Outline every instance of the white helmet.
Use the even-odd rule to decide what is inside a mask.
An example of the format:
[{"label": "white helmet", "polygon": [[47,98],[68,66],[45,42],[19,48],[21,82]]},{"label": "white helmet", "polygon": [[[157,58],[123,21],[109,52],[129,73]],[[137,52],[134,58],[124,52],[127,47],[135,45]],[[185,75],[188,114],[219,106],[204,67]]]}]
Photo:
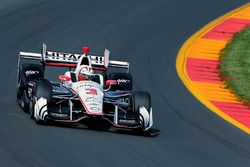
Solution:
[{"label": "white helmet", "polygon": [[94,72],[93,69],[89,66],[85,65],[82,65],[78,67],[79,69],[77,76],[78,74],[78,81],[87,80],[89,80],[92,74],[93,76]]}]

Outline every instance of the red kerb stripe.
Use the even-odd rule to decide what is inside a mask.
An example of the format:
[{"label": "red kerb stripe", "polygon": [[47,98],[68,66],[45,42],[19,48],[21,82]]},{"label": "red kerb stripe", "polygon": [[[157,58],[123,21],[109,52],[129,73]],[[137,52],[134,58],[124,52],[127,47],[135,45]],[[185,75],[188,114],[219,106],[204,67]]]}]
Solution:
[{"label": "red kerb stripe", "polygon": [[213,105],[214,104],[217,107],[223,112],[227,115],[234,119],[240,123],[250,128],[250,106],[244,104],[239,102],[227,102],[211,101]]},{"label": "red kerb stripe", "polygon": [[219,61],[215,60],[209,60],[193,58],[188,58],[186,64],[187,72],[191,80],[195,81],[204,82],[211,82],[213,83],[220,82],[222,81],[218,71],[219,65]]},{"label": "red kerb stripe", "polygon": [[248,19],[243,19],[232,18],[225,20],[225,21],[218,25],[209,32],[202,37],[208,39],[223,40],[230,40],[236,32],[238,32],[250,25],[250,20]]}]

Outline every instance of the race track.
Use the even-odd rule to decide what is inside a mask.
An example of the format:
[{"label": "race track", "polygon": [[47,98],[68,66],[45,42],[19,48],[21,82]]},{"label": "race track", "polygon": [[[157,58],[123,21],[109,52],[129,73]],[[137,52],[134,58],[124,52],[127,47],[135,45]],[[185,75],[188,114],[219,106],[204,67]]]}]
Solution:
[{"label": "race track", "polygon": [[[245,4],[248,0],[192,0],[188,1],[178,0],[159,0],[155,1],[149,0],[107,0],[103,1],[83,0],[68,1],[64,0],[57,1],[41,0],[34,1],[28,0],[21,0],[16,3],[5,0],[0,0],[0,74],[1,78],[0,101],[0,166],[108,166],[117,166],[126,167],[131,166],[184,167],[238,166],[250,166],[250,137],[246,134],[223,120],[207,109],[189,93],[178,78],[175,67],[175,62],[178,51],[184,41],[208,22],[241,5]],[[159,135],[154,137],[146,137],[131,133],[90,130],[84,128],[52,126],[38,126],[18,107],[15,97],[17,61],[18,51],[22,50],[31,51],[39,51],[42,42],[46,43],[49,49],[73,52],[80,52],[83,45],[87,44],[93,53],[102,53],[106,46],[111,52],[111,58],[117,60],[125,60],[130,62],[136,90],[146,90],[151,93],[155,120],[154,129],[159,131]],[[54,71],[49,77],[55,75]]]}]

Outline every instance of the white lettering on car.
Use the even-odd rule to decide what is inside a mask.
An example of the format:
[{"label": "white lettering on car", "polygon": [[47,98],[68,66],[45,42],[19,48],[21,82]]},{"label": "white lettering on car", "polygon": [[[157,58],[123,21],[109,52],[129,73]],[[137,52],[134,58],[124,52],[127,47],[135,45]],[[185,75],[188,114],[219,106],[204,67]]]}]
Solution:
[{"label": "white lettering on car", "polygon": [[28,70],[30,71],[25,71],[25,75],[27,76],[32,75],[39,74],[39,71],[38,71]]},{"label": "white lettering on car", "polygon": [[130,80],[124,79],[117,79],[117,82],[118,84],[123,83],[130,83]]}]

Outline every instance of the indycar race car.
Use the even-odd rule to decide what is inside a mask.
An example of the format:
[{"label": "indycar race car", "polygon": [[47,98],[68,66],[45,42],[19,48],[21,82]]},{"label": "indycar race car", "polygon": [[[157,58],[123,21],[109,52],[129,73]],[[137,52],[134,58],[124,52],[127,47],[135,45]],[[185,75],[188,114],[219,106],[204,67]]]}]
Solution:
[{"label": "indycar race car", "polygon": [[[134,129],[143,131],[147,131],[153,126],[153,119],[150,95],[149,93],[140,91],[132,91],[132,77],[129,71],[129,63],[127,62],[109,60],[109,50],[105,49],[103,56],[97,56],[89,55],[89,48],[83,47],[83,54],[66,53],[51,51],[47,51],[45,43],[43,44],[41,53],[23,52],[19,53],[17,77],[17,96],[18,102],[24,111],[30,114],[31,118],[35,120],[37,123],[48,122],[79,123],[85,119],[100,118],[109,122],[115,127],[119,128]],[[67,67],[70,69],[62,75],[58,76],[59,80],[58,82],[46,80],[44,72],[47,66]],[[22,59],[37,60],[40,63],[24,63]],[[113,68],[125,69],[127,72],[112,72]]]}]

